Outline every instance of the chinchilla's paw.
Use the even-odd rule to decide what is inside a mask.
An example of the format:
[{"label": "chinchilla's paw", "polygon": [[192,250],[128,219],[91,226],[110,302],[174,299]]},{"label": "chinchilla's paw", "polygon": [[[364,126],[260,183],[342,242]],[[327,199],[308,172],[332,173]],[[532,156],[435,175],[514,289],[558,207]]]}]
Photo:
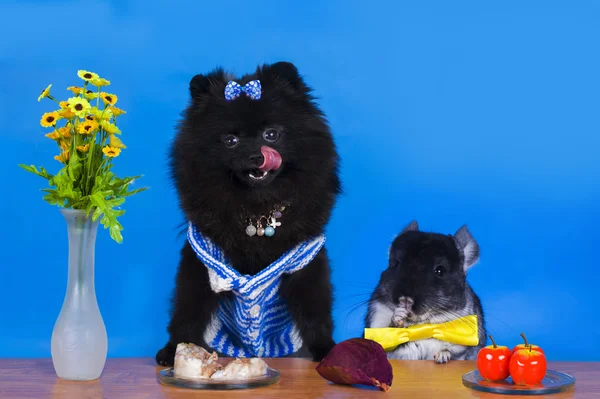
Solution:
[{"label": "chinchilla's paw", "polygon": [[412,310],[413,303],[414,303],[412,299],[407,297],[400,297],[398,303],[398,305],[395,310],[392,318],[392,322],[394,326],[399,327],[404,327],[405,319],[411,314]]},{"label": "chinchilla's paw", "polygon": [[448,363],[451,359],[451,353],[447,350],[442,350],[434,355],[434,360],[436,364],[443,364]]}]

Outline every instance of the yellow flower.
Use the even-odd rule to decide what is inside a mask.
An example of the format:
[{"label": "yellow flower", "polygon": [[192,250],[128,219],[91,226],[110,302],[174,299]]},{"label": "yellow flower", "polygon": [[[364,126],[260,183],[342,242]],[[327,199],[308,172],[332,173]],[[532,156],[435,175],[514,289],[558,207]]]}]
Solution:
[{"label": "yellow flower", "polygon": [[113,106],[113,107],[109,108],[111,109],[114,116],[117,117],[121,115],[126,113],[127,112],[119,108]]},{"label": "yellow flower", "polygon": [[76,147],[78,151],[83,152],[88,152],[90,144],[88,142],[88,144],[77,146]]},{"label": "yellow flower", "polygon": [[63,118],[67,119],[71,119],[75,117],[76,116],[75,113],[72,112],[70,108],[66,108],[59,111],[58,112],[59,115]]},{"label": "yellow flower", "polygon": [[58,131],[54,130],[53,132],[46,134],[45,133],[45,137],[49,138],[53,140],[59,140],[61,137]]},{"label": "yellow flower", "polygon": [[107,121],[111,119],[113,115],[111,110],[110,108],[106,108],[103,110],[101,110],[94,106],[94,107],[91,108],[90,113],[94,115],[96,120],[105,120]]},{"label": "yellow flower", "polygon": [[58,132],[62,138],[67,139],[68,139],[71,137],[70,126],[66,126],[58,129]]},{"label": "yellow flower", "polygon": [[57,121],[61,118],[57,111],[55,111],[43,114],[42,118],[40,122],[42,127],[50,127],[55,125]]},{"label": "yellow flower", "polygon": [[100,97],[104,102],[106,104],[111,106],[117,103],[118,98],[116,95],[108,93],[102,92],[101,94],[100,92]]},{"label": "yellow flower", "polygon": [[102,152],[108,157],[112,157],[110,158],[116,157],[120,154],[121,150],[120,148],[116,148],[108,146],[105,146],[102,150]]},{"label": "yellow flower", "polygon": [[59,146],[63,151],[68,153],[69,149],[69,143],[65,142],[66,141],[61,141],[59,145]]},{"label": "yellow flower", "polygon": [[84,118],[89,121],[93,121],[97,119],[96,118],[94,115],[88,115]]},{"label": "yellow flower", "polygon": [[107,86],[110,85],[110,81],[107,80],[103,78],[95,78],[97,79],[93,79],[89,82],[93,85],[97,87]]},{"label": "yellow flower", "polygon": [[61,101],[59,104],[59,106],[63,109],[69,108],[68,107],[68,102],[66,101]]},{"label": "yellow flower", "polygon": [[79,95],[81,93],[82,89],[81,87],[71,86],[66,89],[72,91],[75,95]]},{"label": "yellow flower", "polygon": [[72,112],[79,117],[83,118],[91,108],[89,102],[85,99],[77,97],[73,97],[68,99],[68,104]]},{"label": "yellow flower", "polygon": [[109,145],[114,148],[126,148],[126,147],[118,137],[114,135],[110,135],[109,140]]},{"label": "yellow flower", "polygon": [[82,123],[78,126],[78,130],[80,134],[91,134],[95,132],[98,128],[99,126],[97,122],[93,121],[84,121],[86,122]]},{"label": "yellow flower", "polygon": [[110,123],[110,122],[103,120],[100,124],[102,127],[109,135],[120,134],[121,132],[116,125]]},{"label": "yellow flower", "polygon": [[96,98],[98,97],[98,93],[96,92],[90,91],[92,90],[87,90],[87,91],[84,96],[87,100],[97,99]]},{"label": "yellow flower", "polygon": [[54,159],[60,162],[65,164],[68,162],[69,158],[69,152],[67,151],[62,151],[60,155],[54,156]]},{"label": "yellow flower", "polygon": [[84,70],[79,70],[77,74],[82,79],[89,82],[89,81],[100,78],[99,77],[99,75],[95,73]]},{"label": "yellow flower", "polygon": [[50,89],[52,85],[48,85],[46,89],[43,90],[38,98],[38,102],[42,99],[46,97],[49,97],[50,93]]}]

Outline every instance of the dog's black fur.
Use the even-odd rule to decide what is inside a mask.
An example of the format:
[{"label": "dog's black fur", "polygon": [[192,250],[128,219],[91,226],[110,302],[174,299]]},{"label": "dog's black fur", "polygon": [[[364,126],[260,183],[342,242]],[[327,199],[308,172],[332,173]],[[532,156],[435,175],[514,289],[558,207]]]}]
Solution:
[{"label": "dog's black fur", "polygon": [[[281,62],[270,65],[259,66],[253,74],[235,78],[219,68],[207,75],[196,75],[190,82],[191,103],[184,113],[170,155],[171,172],[185,217],[221,248],[235,269],[244,274],[255,274],[302,241],[323,233],[338,195],[341,191],[338,154],[325,116],[316,105],[310,90],[292,63]],[[320,361],[335,344],[332,337],[333,325],[331,311],[333,298],[328,258],[325,246],[313,261],[301,271],[283,277],[279,291],[287,303],[304,342],[304,351],[310,353],[314,361]],[[159,365],[173,365],[176,345],[181,342],[191,342],[211,350],[203,338],[204,332],[221,296],[229,293],[216,294],[211,290],[207,271],[187,241],[182,249],[168,330],[170,340],[155,356]],[[246,218],[251,214],[267,214],[278,201],[289,201],[291,206],[286,209],[273,237],[250,237],[245,234]],[[260,182],[251,180],[247,174],[262,162],[261,145],[269,145],[281,154],[283,161],[282,167]],[[228,81],[234,80],[242,85],[254,79],[260,80],[262,87],[261,100],[251,100],[244,95],[232,101],[226,101],[223,92]],[[275,128],[281,135],[276,142],[266,143],[262,133],[268,128]],[[228,148],[223,142],[228,135],[235,135],[240,140],[236,148]]]}]

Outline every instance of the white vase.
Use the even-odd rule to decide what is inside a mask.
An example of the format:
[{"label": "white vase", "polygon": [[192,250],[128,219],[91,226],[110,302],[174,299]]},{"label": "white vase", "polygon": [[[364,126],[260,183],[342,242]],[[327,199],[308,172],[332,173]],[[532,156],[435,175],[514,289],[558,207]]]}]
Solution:
[{"label": "white vase", "polygon": [[67,380],[77,380],[81,381],[94,380],[100,377],[105,365],[107,354],[107,332],[99,308],[96,297],[94,279],[94,268],[96,235],[98,228],[98,221],[92,221],[91,214],[87,218],[84,211],[64,208],[59,208],[67,223],[69,253],[68,258],[68,274],[66,294],[52,333],[51,350],[53,364],[58,377]]}]

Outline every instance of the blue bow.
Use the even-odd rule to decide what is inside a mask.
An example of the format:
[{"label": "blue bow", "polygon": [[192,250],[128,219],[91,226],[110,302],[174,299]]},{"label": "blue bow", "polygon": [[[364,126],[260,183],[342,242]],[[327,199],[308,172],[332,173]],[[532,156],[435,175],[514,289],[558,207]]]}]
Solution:
[{"label": "blue bow", "polygon": [[244,92],[246,96],[253,100],[259,100],[261,97],[261,85],[259,80],[253,80],[242,86],[238,83],[234,81],[228,82],[225,88],[224,95],[225,93],[225,99],[229,101],[233,100],[237,98]]}]

